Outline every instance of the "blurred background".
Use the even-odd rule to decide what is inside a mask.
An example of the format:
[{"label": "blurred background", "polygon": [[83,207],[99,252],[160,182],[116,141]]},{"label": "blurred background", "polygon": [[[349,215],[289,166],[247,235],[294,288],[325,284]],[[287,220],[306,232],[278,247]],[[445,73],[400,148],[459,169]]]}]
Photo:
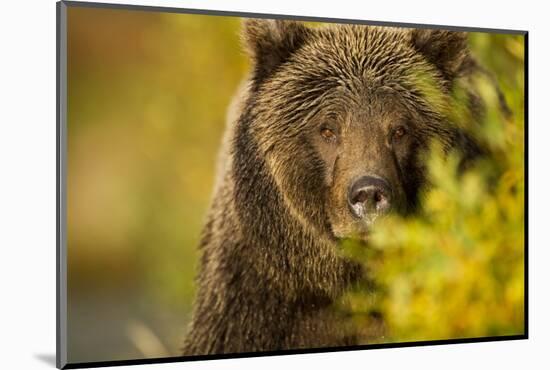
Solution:
[{"label": "blurred background", "polygon": [[188,321],[194,292],[193,281],[197,258],[196,246],[212,187],[216,155],[225,121],[226,110],[233,93],[246,72],[246,59],[239,46],[239,18],[68,7],[68,303],[68,350],[70,362],[96,361],[176,355]]},{"label": "blurred background", "polygon": [[[68,7],[68,210],[68,361],[73,362],[116,360],[177,355],[190,315],[194,293],[194,277],[198,257],[196,246],[212,188],[216,156],[224,126],[227,107],[235,90],[247,71],[247,59],[241,50],[239,40],[240,18]],[[471,43],[477,56],[496,75],[511,100],[523,111],[523,87],[522,83],[523,45],[519,37],[472,34]]]}]

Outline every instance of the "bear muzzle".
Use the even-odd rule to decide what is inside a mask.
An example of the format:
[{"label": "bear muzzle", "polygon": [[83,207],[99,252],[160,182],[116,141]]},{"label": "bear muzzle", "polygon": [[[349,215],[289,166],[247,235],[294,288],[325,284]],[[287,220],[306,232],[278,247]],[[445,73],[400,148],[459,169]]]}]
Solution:
[{"label": "bear muzzle", "polygon": [[391,187],[388,181],[378,176],[363,176],[353,181],[348,192],[348,207],[353,217],[364,221],[370,224],[379,216],[385,214],[390,211],[392,204],[392,192]]}]

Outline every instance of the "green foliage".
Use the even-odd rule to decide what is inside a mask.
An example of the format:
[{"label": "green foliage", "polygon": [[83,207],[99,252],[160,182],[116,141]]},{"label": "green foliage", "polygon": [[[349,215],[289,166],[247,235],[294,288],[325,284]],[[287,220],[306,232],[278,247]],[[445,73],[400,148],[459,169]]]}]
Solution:
[{"label": "green foliage", "polygon": [[385,322],[385,335],[377,340],[383,342],[429,340],[522,334],[524,329],[524,190],[523,48],[522,37],[479,35],[472,36],[472,45],[484,63],[496,76],[512,109],[512,117],[504,118],[494,87],[486,78],[476,82],[487,104],[488,112],[481,127],[472,127],[471,132],[489,150],[489,157],[478,161],[465,171],[458,171],[459,157],[455,152],[445,156],[436,145],[429,151],[428,164],[431,187],[423,194],[422,209],[412,217],[404,218],[393,215],[386,217],[376,224],[367,246],[349,241],[344,243],[344,250],[365,265],[370,282],[346,294],[339,309],[352,314],[358,325],[368,326],[378,319],[374,312],[382,314]]}]

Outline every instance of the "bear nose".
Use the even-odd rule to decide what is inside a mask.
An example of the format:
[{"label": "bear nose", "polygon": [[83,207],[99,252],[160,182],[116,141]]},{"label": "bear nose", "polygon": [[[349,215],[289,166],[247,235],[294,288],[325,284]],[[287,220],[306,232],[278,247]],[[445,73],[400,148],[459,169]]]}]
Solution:
[{"label": "bear nose", "polygon": [[391,208],[391,188],[388,182],[380,177],[370,176],[363,176],[355,181],[349,189],[348,198],[348,203],[351,213],[358,218],[362,218],[368,214],[375,214],[377,215],[386,213]]}]

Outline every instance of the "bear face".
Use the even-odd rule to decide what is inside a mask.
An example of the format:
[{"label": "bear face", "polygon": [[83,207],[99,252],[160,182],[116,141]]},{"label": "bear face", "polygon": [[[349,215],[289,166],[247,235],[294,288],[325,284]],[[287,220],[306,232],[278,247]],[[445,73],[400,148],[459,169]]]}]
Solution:
[{"label": "bear face", "polygon": [[417,207],[420,188],[426,181],[422,153],[435,138],[448,149],[465,140],[466,135],[448,117],[452,88],[456,81],[469,75],[476,65],[468,52],[466,35],[460,32],[400,29],[350,25],[341,25],[309,28],[298,22],[259,20],[250,19],[245,23],[244,38],[254,64],[251,89],[256,98],[251,113],[251,130],[288,209],[307,227],[313,227],[317,233],[331,240],[350,237],[367,238],[369,230],[378,217],[391,211],[407,214]]}]

